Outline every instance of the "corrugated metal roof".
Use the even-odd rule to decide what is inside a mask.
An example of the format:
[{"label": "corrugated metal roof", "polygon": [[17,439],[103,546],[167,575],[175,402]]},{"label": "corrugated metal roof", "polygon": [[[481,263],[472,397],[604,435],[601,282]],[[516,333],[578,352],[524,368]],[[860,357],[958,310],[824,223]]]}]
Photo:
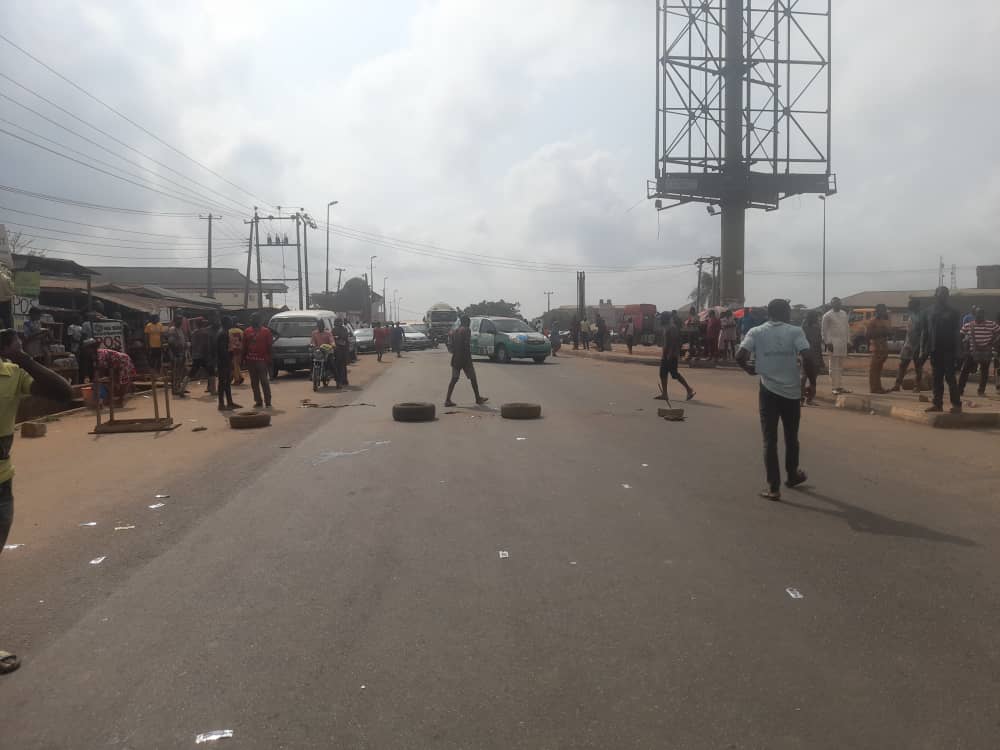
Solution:
[{"label": "corrugated metal roof", "polygon": [[[92,268],[101,275],[101,281],[122,284],[150,285],[177,290],[206,289],[206,269],[202,267],[153,267],[100,266]],[[246,282],[246,276],[234,268],[213,268],[213,287],[220,289],[233,289],[244,290]],[[262,286],[266,292],[288,292],[285,284],[264,282]],[[252,282],[251,289],[255,288],[256,284]]]},{"label": "corrugated metal roof", "polygon": [[840,298],[845,308],[859,308],[874,307],[878,304],[883,304],[892,309],[906,309],[911,298],[918,297],[933,297],[934,290],[925,290],[907,291],[892,290],[888,291],[866,291]]}]

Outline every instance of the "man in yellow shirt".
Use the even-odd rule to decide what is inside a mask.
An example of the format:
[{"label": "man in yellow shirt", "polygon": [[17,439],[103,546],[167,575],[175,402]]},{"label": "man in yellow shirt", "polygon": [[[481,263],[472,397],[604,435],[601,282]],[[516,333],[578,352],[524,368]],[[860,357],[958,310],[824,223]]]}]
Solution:
[{"label": "man in yellow shirt", "polygon": [[164,326],[160,321],[158,315],[152,315],[149,323],[146,324],[144,331],[146,337],[148,352],[148,360],[150,365],[150,369],[154,372],[160,372],[162,365],[162,336],[164,332]]},{"label": "man in yellow shirt", "polygon": [[[13,520],[13,505],[12,480],[14,473],[10,458],[15,422],[19,403],[22,398],[31,395],[67,402],[73,398],[72,390],[69,383],[57,374],[35,361],[22,350],[20,339],[14,329],[0,330],[0,391],[0,553],[5,545]],[[6,674],[18,668],[19,662],[14,654],[0,650],[0,674]]]}]

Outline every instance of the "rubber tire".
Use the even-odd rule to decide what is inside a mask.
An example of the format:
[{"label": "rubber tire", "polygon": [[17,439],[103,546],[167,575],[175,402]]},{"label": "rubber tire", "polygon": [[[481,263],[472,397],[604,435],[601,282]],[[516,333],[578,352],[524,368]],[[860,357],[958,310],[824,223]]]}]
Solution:
[{"label": "rubber tire", "polygon": [[540,418],[542,412],[541,405],[538,404],[513,402],[511,403],[502,404],[500,409],[502,417],[506,419],[515,419],[519,420],[536,419]]},{"label": "rubber tire", "polygon": [[543,364],[547,358],[548,357],[542,356],[538,356],[540,357],[534,357],[533,359],[535,363],[539,364]]},{"label": "rubber tire", "polygon": [[436,420],[436,408],[433,403],[423,402],[402,402],[394,405],[392,412],[394,420],[398,422],[424,422]]},{"label": "rubber tire", "polygon": [[271,421],[271,414],[250,410],[233,413],[229,418],[230,427],[233,429],[249,429],[266,427],[270,425]]},{"label": "rubber tire", "polygon": [[312,373],[312,389],[315,393],[319,390],[320,384],[320,377],[318,372],[314,368]]},{"label": "rubber tire", "polygon": [[504,364],[508,364],[511,362],[511,358],[505,345],[501,344],[496,346],[494,353],[494,360],[499,363]]}]

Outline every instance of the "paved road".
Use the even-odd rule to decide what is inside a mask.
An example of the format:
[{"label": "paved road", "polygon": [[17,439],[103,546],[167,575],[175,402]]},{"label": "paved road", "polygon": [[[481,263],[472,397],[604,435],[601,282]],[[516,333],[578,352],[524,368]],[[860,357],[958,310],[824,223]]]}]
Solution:
[{"label": "paved road", "polygon": [[[259,470],[231,490],[211,481],[177,484],[207,508],[163,553],[130,559],[126,571],[100,566],[78,584],[81,598],[93,593],[97,604],[45,641],[20,672],[0,681],[2,748],[187,748],[205,730],[234,729],[219,748],[992,748],[1000,738],[996,488],[994,434],[949,435],[826,409],[809,410],[804,428],[804,460],[813,482],[778,505],[756,499],[761,474],[753,382],[731,373],[692,372],[701,395],[683,424],[656,420],[648,369],[563,358],[546,366],[478,364],[482,387],[493,400],[540,400],[547,416],[538,422],[505,422],[494,411],[463,408],[428,425],[395,424],[388,413],[393,400],[442,399],[447,354],[412,354],[358,395],[378,408],[339,409],[286,451],[261,432]],[[463,381],[457,395],[468,404],[472,395]]]}]

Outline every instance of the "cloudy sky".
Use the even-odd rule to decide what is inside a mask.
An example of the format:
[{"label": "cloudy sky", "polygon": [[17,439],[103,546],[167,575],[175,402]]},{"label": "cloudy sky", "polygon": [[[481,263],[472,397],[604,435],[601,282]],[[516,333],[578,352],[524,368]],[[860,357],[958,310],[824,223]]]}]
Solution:
[{"label": "cloudy sky", "polygon": [[[304,206],[322,225],[328,201],[334,200],[331,264],[360,275],[375,254],[375,286],[398,291],[404,316],[416,318],[436,300],[459,304],[500,297],[519,301],[528,316],[543,311],[548,290],[554,305],[574,302],[575,267],[588,267],[588,298],[677,306],[694,285],[694,267],[599,274],[599,267],[675,267],[718,250],[718,222],[697,205],[661,213],[643,198],[653,170],[654,8],[652,0],[412,0],[256,2],[252,0],[99,1],[7,0],[0,4],[1,33],[136,122],[136,128],[0,40],[0,158],[3,186],[141,213],[86,208],[0,189],[0,221],[37,236],[35,246],[90,264],[197,265],[203,257],[205,224],[196,214],[223,213],[216,235],[218,263],[237,267],[244,220],[257,204],[265,215]],[[930,288],[936,284],[938,257],[959,267],[959,285],[975,285],[974,265],[1000,262],[1000,145],[994,129],[1000,104],[994,40],[1000,35],[1000,6],[989,0],[963,0],[961,13],[940,13],[940,3],[837,0],[834,6],[834,167],[841,192],[829,202],[829,293],[844,295],[860,290]],[[811,305],[820,302],[821,203],[812,196],[788,200],[777,213],[752,213],[748,219],[747,298],[756,304],[778,295]],[[323,288],[325,235],[322,226],[310,236],[311,288]],[[266,276],[282,276],[282,253],[273,248],[264,256]],[[41,149],[41,145],[132,181],[126,182]]]}]

